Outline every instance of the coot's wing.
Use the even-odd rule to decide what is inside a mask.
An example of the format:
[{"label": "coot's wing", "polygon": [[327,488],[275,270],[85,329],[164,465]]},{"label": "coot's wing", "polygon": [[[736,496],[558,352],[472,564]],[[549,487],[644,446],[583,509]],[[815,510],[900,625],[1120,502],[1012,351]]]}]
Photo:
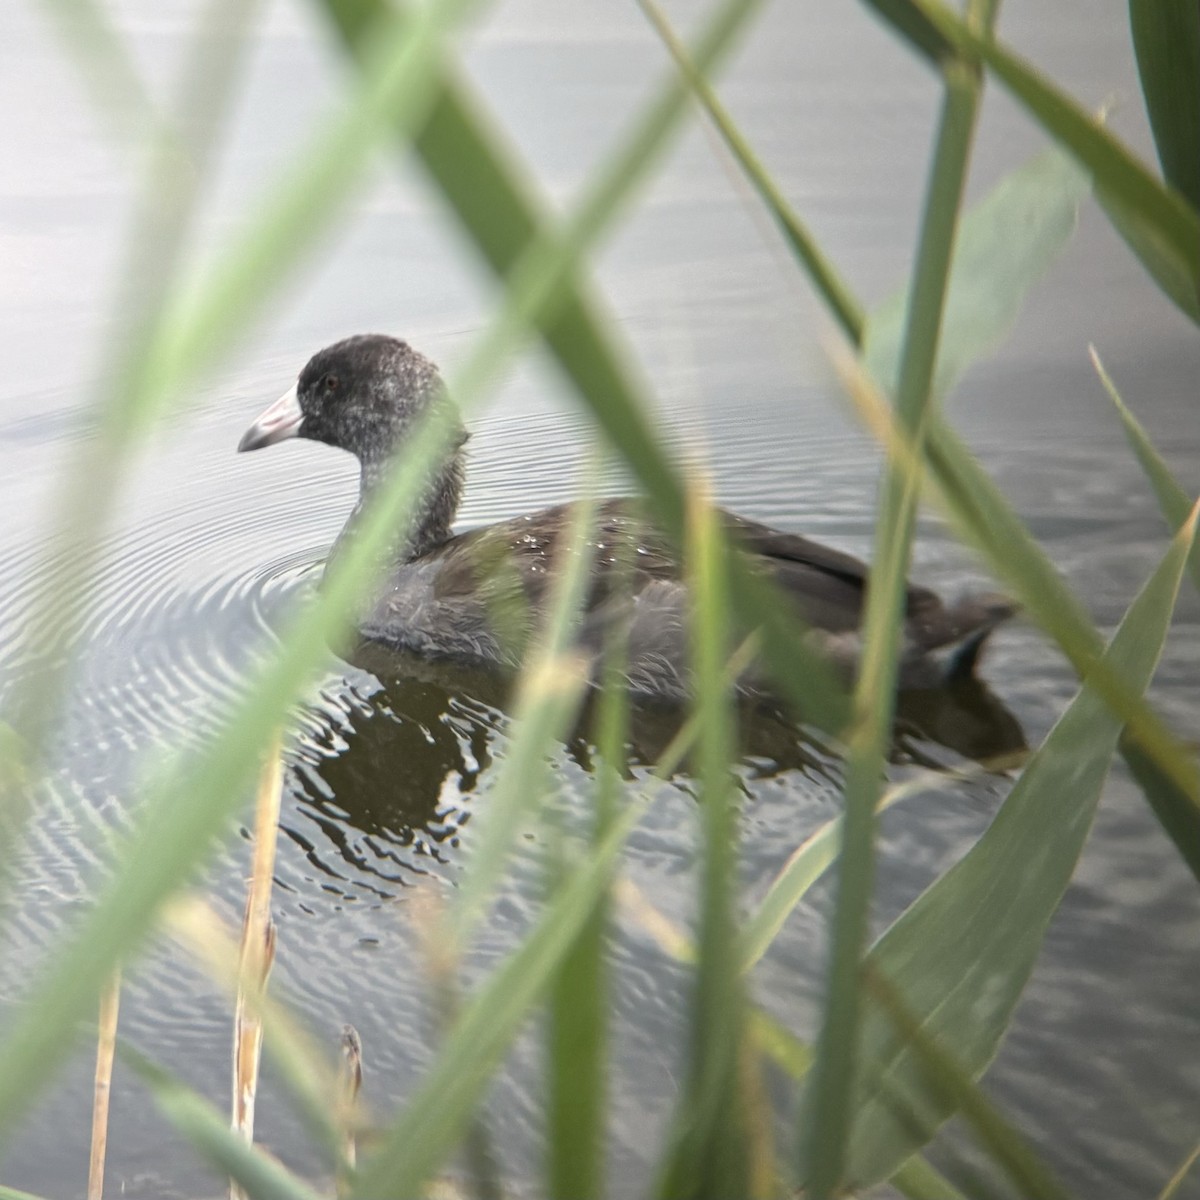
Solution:
[{"label": "coot's wing", "polygon": [[[802,614],[810,625],[832,632],[855,630],[861,622],[869,567],[859,559],[806,538],[723,512],[722,516],[729,535],[744,549],[766,565],[784,590],[795,599]],[[905,615],[918,620],[929,620],[942,610],[942,604],[936,594],[920,586],[907,584]]]}]

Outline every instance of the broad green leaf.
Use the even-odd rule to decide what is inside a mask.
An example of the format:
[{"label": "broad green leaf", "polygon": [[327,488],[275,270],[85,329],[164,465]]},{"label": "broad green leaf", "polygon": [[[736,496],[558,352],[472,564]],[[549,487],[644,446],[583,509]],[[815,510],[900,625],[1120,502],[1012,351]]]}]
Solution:
[{"label": "broad green leaf", "polygon": [[324,1200],[319,1194],[279,1164],[277,1160],[256,1149],[230,1130],[228,1116],[219,1112],[206,1100],[176,1078],[127,1046],[121,1048],[121,1059],[135,1071],[150,1091],[157,1105],[171,1123],[209,1163],[241,1184],[251,1200]]},{"label": "broad green leaf", "polygon": [[[970,364],[997,346],[1016,320],[1026,293],[1044,274],[1067,243],[1076,225],[1079,205],[1090,189],[1089,177],[1063,152],[1049,149],[1006,177],[964,216],[956,240],[950,286],[934,382],[935,392],[946,394]],[[869,370],[888,394],[894,393],[908,300],[906,290],[897,293],[868,318],[864,356]]]},{"label": "broad green leaf", "polygon": [[[1004,1171],[1022,1196],[1030,1200],[1070,1200],[1070,1196],[1022,1135],[1003,1117],[954,1055],[924,1029],[911,1012],[901,995],[873,964],[867,966],[867,984],[879,1005],[911,1047],[921,1066],[923,1078],[929,1089],[948,1109],[958,1111],[992,1161]],[[897,1117],[919,1122],[922,1115],[909,1109],[903,1098],[898,1101]]]},{"label": "broad green leaf", "polygon": [[[1103,193],[1108,211],[1118,213],[1116,227],[1157,283],[1192,320],[1200,323],[1200,216],[1179,193],[1156,178],[1132,152],[1066,94],[994,38],[981,36],[971,25],[940,0],[893,0],[887,9],[909,10],[929,20],[965,57],[981,59],[1054,138],[1092,173],[1097,194]],[[888,11],[881,10],[895,24],[897,19]]]},{"label": "broad green leaf", "polygon": [[1196,298],[1197,284],[1195,271],[1171,243],[1164,239],[1160,228],[1150,221],[1123,196],[1097,183],[1095,193],[1097,201],[1112,224],[1162,290],[1177,306],[1194,320],[1200,321],[1200,310]]},{"label": "broad green leaf", "polygon": [[1200,883],[1200,811],[1193,800],[1134,739],[1127,735],[1122,737],[1120,745],[1121,753],[1159,821],[1198,881]]},{"label": "broad green leaf", "polygon": [[[1047,926],[1069,882],[1089,829],[1123,724],[1087,682],[1036,753],[983,837],[888,929],[870,953],[867,962],[898,989],[925,1035],[952,1050],[965,1071],[977,1078],[993,1058],[1036,959]],[[954,1108],[926,1082],[921,1061],[894,1031],[891,1020],[875,1008],[862,1023],[849,1180],[861,1187],[886,1178],[935,1133]],[[1173,542],[1163,561],[1128,611],[1106,653],[1105,662],[1139,692],[1147,686],[1160,653],[1194,532],[1194,520]],[[896,1102],[904,1103],[908,1116],[897,1116]]]},{"label": "broad green leaf", "polygon": [[1162,168],[1167,180],[1200,212],[1200,7],[1195,0],[1129,0],[1130,24],[1144,98]]}]

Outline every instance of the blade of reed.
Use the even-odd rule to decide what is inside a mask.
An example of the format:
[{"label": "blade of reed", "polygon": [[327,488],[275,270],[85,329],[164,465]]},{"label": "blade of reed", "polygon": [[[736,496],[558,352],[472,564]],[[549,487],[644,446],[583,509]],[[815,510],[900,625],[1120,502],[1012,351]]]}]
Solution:
[{"label": "blade of reed", "polygon": [[[133,439],[125,417],[127,393],[137,391],[138,361],[176,271],[183,243],[196,212],[200,180],[219,143],[243,56],[236,36],[232,49],[218,45],[213,37],[200,36],[189,46],[178,81],[179,127],[188,126],[190,137],[184,142],[174,125],[162,121],[146,131],[157,135],[146,146],[145,180],[135,199],[133,230],[112,308],[119,322],[104,343],[102,366],[90,413],[91,435],[75,443],[55,494],[43,556],[21,630],[22,651],[35,665],[6,698],[14,720],[26,733],[32,768],[40,767],[74,655],[62,652],[76,634],[104,545],[103,532],[111,516]],[[257,12],[257,5],[218,0],[206,19],[240,33]],[[10,837],[21,827],[33,798],[27,790],[7,789],[0,797]],[[72,564],[72,587],[64,588],[52,571],[53,564],[64,559]],[[7,861],[0,863],[0,884],[4,883]]]},{"label": "blade of reed", "polygon": [[965,1194],[948,1180],[925,1159],[915,1154],[895,1172],[887,1182],[909,1200],[968,1200]]},{"label": "blade of reed", "polygon": [[[1200,881],[1200,805],[1126,733],[1120,740],[1121,753],[1156,816],[1196,878]],[[1105,389],[1116,407],[1129,441],[1155,493],[1164,517],[1171,528],[1178,528],[1187,518],[1192,502],[1176,480],[1133,413],[1128,409],[1103,365],[1094,347],[1089,347],[1092,362]],[[1196,585],[1200,589],[1200,547],[1194,545],[1188,562]]]},{"label": "blade of reed", "polygon": [[121,1058],[139,1077],[149,1090],[156,1104],[171,1123],[208,1162],[240,1185],[251,1200],[324,1200],[321,1196],[264,1152],[253,1147],[229,1128],[227,1119],[212,1105],[176,1078],[127,1045],[120,1047]]},{"label": "blade of reed", "polygon": [[938,69],[955,56],[955,46],[925,14],[906,0],[867,0],[868,4],[899,32],[912,48],[925,57]]},{"label": "blade of reed", "polygon": [[47,1198],[41,1197],[34,1194],[7,1187],[0,1183],[0,1200],[47,1200]]},{"label": "blade of reed", "polygon": [[[550,1001],[546,1195],[593,1200],[605,1194],[605,1127],[609,1041],[607,1013],[611,1000],[605,949],[611,920],[611,897],[606,891],[576,939],[554,980]],[[630,716],[629,694],[625,685],[626,635],[615,628],[606,640],[600,670],[596,747],[599,758],[593,789],[595,815],[590,847],[600,846],[620,812]],[[634,548],[624,540],[615,546],[617,595],[629,588]],[[564,870],[574,869],[564,858]]]},{"label": "blade of reed", "polygon": [[550,612],[519,680],[513,723],[514,736],[499,777],[489,795],[486,813],[480,814],[469,870],[465,873],[445,932],[460,953],[502,874],[510,847],[524,821],[533,813],[550,780],[547,759],[550,746],[566,734],[575,719],[588,684],[588,661],[573,645],[594,556],[592,541],[597,512],[594,494],[574,505],[566,538],[558,556],[559,569],[552,584]]},{"label": "blade of reed", "polygon": [[927,1081],[945,1106],[959,1111],[993,1161],[1003,1169],[1018,1189],[1021,1196],[1033,1200],[1070,1200],[1070,1195],[1017,1130],[993,1106],[955,1055],[945,1049],[940,1039],[930,1035],[913,1013],[892,981],[870,962],[864,969],[866,986],[902,1036],[912,1047]]},{"label": "blade of reed", "polygon": [[[1102,384],[1117,410],[1127,438],[1152,487],[1169,529],[1177,530],[1187,518],[1194,501],[1178,482],[1153,444],[1142,425],[1124,402],[1101,360],[1094,346],[1089,346],[1089,355]],[[1200,590],[1200,551],[1194,550],[1189,564],[1196,586]]]},{"label": "blade of reed", "polygon": [[[967,1072],[978,1077],[993,1057],[1036,960],[1046,928],[1068,884],[1089,829],[1123,724],[1088,681],[1030,761],[980,841],[892,924],[871,950],[868,961],[901,989],[923,1030],[949,1048]],[[932,1094],[911,1048],[896,1040],[889,1019],[870,1007],[864,1017],[847,1180],[861,1188],[888,1177],[952,1115],[941,1094]],[[1140,692],[1147,686],[1160,654],[1200,511],[1199,506],[1125,616],[1105,655],[1108,665]],[[909,1102],[903,1120],[895,1111],[897,1096]]]},{"label": "blade of reed", "polygon": [[701,483],[695,483],[689,494],[687,560],[694,599],[689,643],[699,738],[700,812],[704,833],[704,862],[701,880],[699,942],[691,1010],[688,1075],[675,1120],[675,1127],[656,1191],[665,1198],[749,1196],[749,1127],[739,1070],[746,1039],[742,984],[736,961],[737,810],[732,789],[731,764],[736,757],[736,715],[724,677],[729,650],[728,595],[716,515]]},{"label": "blade of reed", "polygon": [[1200,810],[1192,799],[1131,736],[1124,734],[1119,744],[1121,754],[1158,820],[1175,845],[1185,863],[1200,883]]},{"label": "blade of reed", "polygon": [[[1011,173],[965,213],[958,229],[933,384],[935,394],[945,396],[972,363],[997,346],[1014,324],[1027,293],[1055,261],[1076,227],[1080,203],[1090,190],[1090,178],[1065,151],[1050,148]],[[884,391],[891,395],[898,377],[903,334],[907,321],[908,291],[904,288],[868,316],[865,333],[865,363]]]},{"label": "blade of reed", "polygon": [[485,981],[469,1001],[431,1069],[403,1111],[359,1169],[352,1193],[355,1200],[391,1200],[420,1194],[421,1185],[453,1147],[513,1037],[536,1002],[545,994],[565,957],[607,889],[614,861],[641,810],[632,808],[615,820],[611,832],[564,884],[522,945]]},{"label": "blade of reed", "polygon": [[1200,1159],[1200,1143],[1198,1143],[1185,1158],[1158,1196],[1156,1200],[1175,1200],[1181,1188],[1195,1163]]},{"label": "blade of reed", "polygon": [[675,34],[661,8],[652,0],[639,0],[639,4],[675,62],[685,80],[772,217],[789,247],[852,344],[859,346],[863,340],[865,317],[859,304],[807,228],[793,210],[756,156],[703,74],[692,60],[683,44]]},{"label": "blade of reed", "polygon": [[1192,0],[1129,0],[1129,19],[1142,90],[1160,162],[1166,180],[1191,203],[1193,209],[1200,211],[1200,7]]},{"label": "blade of reed", "polygon": [[[517,261],[542,259],[542,295],[529,291],[523,310],[500,316],[514,328],[534,319],[550,349],[655,506],[657,519],[677,541],[683,540],[684,502],[678,474],[646,419],[641,391],[605,326],[597,303],[583,282],[581,259],[607,219],[619,201],[667,138],[682,111],[683,85],[675,78],[669,86],[678,100],[655,102],[648,109],[628,160],[630,167],[621,186],[622,158],[587,194],[599,198],[583,206],[586,214],[573,224],[577,239],[553,238],[553,223],[533,196],[498,136],[485,126],[475,102],[458,79],[447,72],[425,126],[415,135],[414,148],[495,273],[515,287]],[[782,693],[811,722],[833,732],[841,728],[849,712],[843,688],[824,658],[797,635],[796,622],[774,588],[734,556],[730,572],[731,595],[742,623],[762,630],[765,663]],[[371,14],[382,0],[330,0],[328,9],[353,56],[361,55]],[[707,71],[736,28],[730,28],[738,6],[721,9],[690,54],[698,69]]]},{"label": "blade of reed", "polygon": [[1176,190],[1158,180],[1124,145],[1063,92],[991,36],[983,35],[940,0],[902,0],[884,5],[877,0],[867,0],[888,20],[901,7],[928,20],[961,53],[982,60],[1048,132],[1093,174],[1096,188],[1109,212],[1120,214],[1115,226],[1161,288],[1193,321],[1200,321],[1200,216]]},{"label": "blade of reed", "polygon": [[134,61],[121,37],[114,28],[105,9],[93,0],[43,0],[42,7],[48,13],[64,47],[75,62],[76,68],[91,97],[91,110],[110,122],[112,136],[135,145],[141,139],[155,136],[153,131],[159,117]]},{"label": "blade of reed", "polygon": [[[266,760],[260,779],[256,804],[252,869],[247,894],[240,949],[237,993],[235,1005],[232,1082],[232,1129],[249,1143],[253,1143],[256,1098],[263,1037],[263,1023],[260,1010],[275,956],[276,929],[271,914],[271,897],[282,789],[282,741],[278,733],[267,744]],[[243,1194],[235,1182],[230,1184],[230,1200],[241,1200]]]},{"label": "blade of reed", "polygon": [[[889,457],[879,505],[871,578],[862,630],[863,653],[854,694],[854,718],[848,740],[843,841],[839,862],[824,1011],[801,1140],[805,1175],[812,1200],[827,1200],[842,1187],[846,1171],[847,1143],[853,1120],[852,1095],[859,1027],[859,967],[866,937],[873,878],[875,816],[892,724],[902,634],[904,598],[919,488],[919,473],[898,458]],[[933,380],[959,210],[964,189],[980,90],[979,76],[963,64],[948,62],[944,67],[945,91],[924,210],[896,392],[897,421],[917,446],[921,445],[933,402]],[[994,4],[971,2],[972,20],[992,23]]]},{"label": "blade of reed", "polygon": [[114,972],[100,998],[99,1025],[93,1095],[93,1111],[87,1196],[89,1200],[102,1200],[109,1124],[112,1074],[117,1038],[121,981],[119,970]]},{"label": "blade of reed", "polygon": [[360,1035],[352,1025],[347,1024],[343,1028],[341,1041],[342,1061],[339,1073],[339,1109],[342,1114],[340,1120],[344,1131],[342,1165],[337,1174],[336,1192],[340,1200],[348,1196],[352,1185],[352,1176],[357,1164],[357,1131],[362,1119],[359,1101],[363,1079],[363,1048]]}]

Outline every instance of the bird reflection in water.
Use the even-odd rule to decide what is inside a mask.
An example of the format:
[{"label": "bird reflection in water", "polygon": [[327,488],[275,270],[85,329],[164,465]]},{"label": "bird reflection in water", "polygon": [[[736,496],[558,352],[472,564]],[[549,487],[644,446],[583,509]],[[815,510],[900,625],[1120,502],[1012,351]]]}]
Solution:
[{"label": "bird reflection in water", "polygon": [[[514,684],[492,671],[400,654],[373,643],[363,643],[346,656],[371,680],[370,689],[360,684],[337,705],[336,729],[330,713],[315,714],[328,725],[326,736],[308,739],[309,751],[297,769],[297,781],[311,816],[355,869],[396,885],[449,861],[471,811],[469,798],[492,767],[512,704]],[[967,759],[1001,768],[1020,761],[1027,747],[1019,721],[978,677],[951,686],[898,694],[892,760],[936,768]],[[838,784],[840,764],[836,750],[793,721],[782,707],[763,701],[739,705],[740,754],[751,780],[797,771]],[[642,775],[658,763],[687,718],[686,710],[662,704],[633,704],[627,742],[628,770]],[[563,754],[586,773],[596,768],[594,741],[595,699],[590,694],[563,745]]]}]

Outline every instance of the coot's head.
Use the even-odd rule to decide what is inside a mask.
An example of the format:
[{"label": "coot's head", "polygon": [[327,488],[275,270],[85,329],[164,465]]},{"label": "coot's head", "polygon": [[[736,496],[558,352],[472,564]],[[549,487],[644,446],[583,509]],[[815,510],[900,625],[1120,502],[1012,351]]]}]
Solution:
[{"label": "coot's head", "polygon": [[238,451],[255,450],[294,437],[308,438],[350,451],[366,464],[385,461],[402,442],[416,418],[431,404],[446,401],[445,390],[435,365],[401,340],[385,335],[361,335],[342,340],[318,352],[306,364],[293,387],[263,413],[247,431],[238,445]]}]

